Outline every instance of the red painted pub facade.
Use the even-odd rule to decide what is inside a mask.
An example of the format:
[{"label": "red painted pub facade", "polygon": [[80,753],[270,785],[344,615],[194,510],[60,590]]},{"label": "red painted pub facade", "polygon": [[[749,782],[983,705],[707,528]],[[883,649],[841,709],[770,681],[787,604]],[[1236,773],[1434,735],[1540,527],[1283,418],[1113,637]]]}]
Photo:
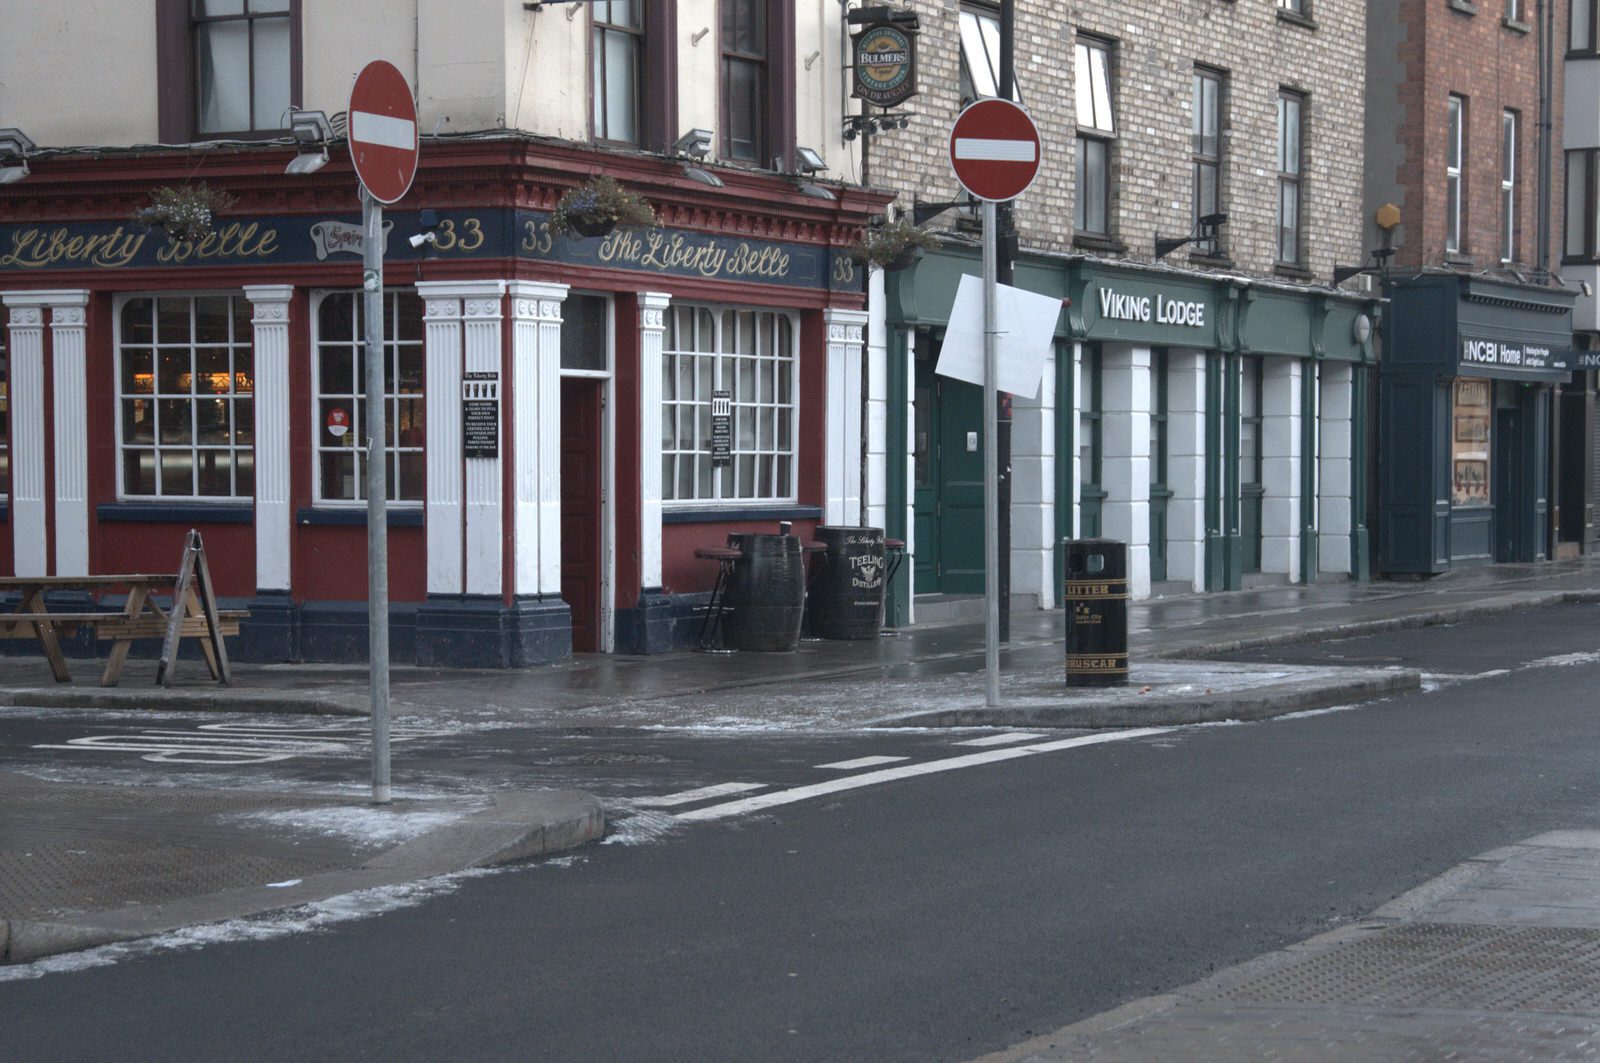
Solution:
[{"label": "red painted pub facade", "polygon": [[[801,534],[831,515],[830,472],[859,459],[859,376],[865,325],[863,275],[843,251],[885,198],[848,185],[804,195],[791,177],[718,167],[719,187],[693,179],[673,160],[517,135],[426,139],[412,192],[386,212],[385,281],[392,656],[399,662],[508,668],[558,660],[573,652],[656,653],[688,644],[716,571],[693,551],[789,519]],[[366,657],[364,454],[360,303],[361,233],[355,174],[339,159],[312,175],[285,175],[286,149],[210,146],[203,152],[67,152],[36,160],[29,180],[0,189],[0,318],[7,393],[5,520],[0,525],[0,573],[95,574],[172,568],[188,528],[201,529],[221,596],[252,611],[237,648],[246,659],[350,661]],[[608,173],[657,207],[660,226],[588,238],[552,234],[548,216],[562,192],[596,173]],[[203,183],[238,197],[205,240],[176,243],[129,220],[155,187]],[[712,402],[728,409],[729,454],[712,455]],[[408,238],[427,230],[435,240],[415,249]]]}]

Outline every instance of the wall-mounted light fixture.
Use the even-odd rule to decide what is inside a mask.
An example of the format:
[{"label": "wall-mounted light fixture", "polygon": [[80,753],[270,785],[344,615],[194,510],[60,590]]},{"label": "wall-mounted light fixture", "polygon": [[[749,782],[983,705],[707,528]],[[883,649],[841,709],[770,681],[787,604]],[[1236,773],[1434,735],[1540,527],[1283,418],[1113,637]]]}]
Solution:
[{"label": "wall-mounted light fixture", "polygon": [[1228,222],[1228,213],[1218,212],[1201,216],[1197,219],[1195,227],[1190,234],[1182,238],[1162,238],[1158,234],[1155,238],[1155,257],[1159,259],[1187,244],[1194,242],[1202,242],[1213,248],[1218,237],[1217,229]]},{"label": "wall-mounted light fixture", "polygon": [[289,118],[291,133],[300,152],[288,165],[284,172],[288,174],[303,175],[313,173],[322,168],[329,161],[328,146],[334,132],[327,116],[322,110],[291,110]]},{"label": "wall-mounted light fixture", "polygon": [[795,149],[795,165],[800,172],[806,174],[815,174],[824,172],[829,168],[824,158],[813,148],[798,145]]},{"label": "wall-mounted light fixture", "polygon": [[16,127],[0,128],[0,185],[15,183],[28,176],[30,171],[27,162],[27,156],[36,149],[36,144]]},{"label": "wall-mounted light fixture", "polygon": [[[702,128],[697,127],[689,129],[672,144],[671,152],[674,156],[685,157],[698,161],[706,158],[711,151],[714,137],[712,131]],[[694,180],[712,187],[722,187],[724,183],[717,175],[696,165],[686,164],[683,168],[684,174]]]},{"label": "wall-mounted light fixture", "polygon": [[1386,203],[1375,212],[1374,221],[1380,232],[1380,247],[1370,252],[1362,265],[1354,267],[1336,265],[1332,271],[1333,283],[1335,287],[1354,276],[1376,270],[1381,273],[1386,270],[1388,261],[1396,253],[1393,245],[1394,231],[1400,223],[1401,215],[1399,208],[1394,203]]}]

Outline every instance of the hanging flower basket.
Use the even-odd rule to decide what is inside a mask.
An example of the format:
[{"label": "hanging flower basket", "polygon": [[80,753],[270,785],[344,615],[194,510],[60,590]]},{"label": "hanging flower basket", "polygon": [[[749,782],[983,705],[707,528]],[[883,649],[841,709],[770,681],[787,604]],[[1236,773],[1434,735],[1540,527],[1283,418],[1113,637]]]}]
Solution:
[{"label": "hanging flower basket", "polygon": [[907,268],[914,263],[918,250],[937,248],[938,242],[934,235],[915,226],[905,219],[868,227],[858,241],[849,248],[848,252],[855,261],[872,267],[893,271]]},{"label": "hanging flower basket", "polygon": [[237,197],[225,192],[212,190],[203,182],[195,185],[186,184],[178,187],[163,186],[150,192],[151,204],[134,212],[130,219],[152,231],[162,232],[173,242],[197,241],[211,234],[216,214],[229,210],[237,201]]},{"label": "hanging flower basket", "polygon": [[643,197],[624,188],[609,176],[602,175],[566,192],[558,202],[551,219],[551,230],[557,234],[572,233],[587,237],[603,236],[617,226],[651,226],[657,223],[656,212]]}]

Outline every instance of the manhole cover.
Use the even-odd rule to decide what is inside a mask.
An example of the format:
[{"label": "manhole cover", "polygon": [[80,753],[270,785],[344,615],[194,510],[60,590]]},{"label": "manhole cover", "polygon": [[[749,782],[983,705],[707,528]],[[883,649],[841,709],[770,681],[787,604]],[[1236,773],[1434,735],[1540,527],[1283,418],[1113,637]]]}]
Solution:
[{"label": "manhole cover", "polygon": [[1531,1011],[1580,1015],[1600,1012],[1600,931],[1565,928],[1511,927],[1417,923],[1399,926],[1381,933],[1284,966],[1230,988],[1223,988],[1207,999],[1278,1004],[1352,1005],[1389,1008],[1468,1008],[1499,1011]]}]

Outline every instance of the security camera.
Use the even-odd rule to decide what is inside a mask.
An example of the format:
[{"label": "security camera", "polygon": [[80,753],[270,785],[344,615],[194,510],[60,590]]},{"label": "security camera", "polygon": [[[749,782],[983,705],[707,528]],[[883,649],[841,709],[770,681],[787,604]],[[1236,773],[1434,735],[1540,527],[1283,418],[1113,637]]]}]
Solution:
[{"label": "security camera", "polygon": [[409,237],[408,242],[413,249],[419,249],[428,244],[436,243],[437,239],[437,233],[430,231],[419,233]]}]

